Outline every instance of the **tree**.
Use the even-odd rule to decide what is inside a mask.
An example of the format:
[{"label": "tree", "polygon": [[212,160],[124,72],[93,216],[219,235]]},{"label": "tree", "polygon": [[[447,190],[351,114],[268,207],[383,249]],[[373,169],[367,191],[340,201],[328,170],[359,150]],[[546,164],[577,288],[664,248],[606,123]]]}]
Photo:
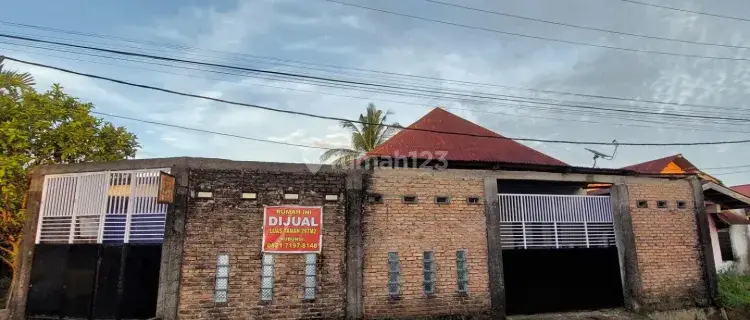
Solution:
[{"label": "tree", "polygon": [[320,157],[321,161],[325,162],[335,157],[333,164],[341,166],[351,163],[384,142],[398,132],[399,123],[393,123],[385,127],[388,115],[393,114],[389,111],[384,111],[376,108],[374,104],[370,103],[367,108],[365,113],[360,115],[357,123],[350,121],[341,121],[339,126],[351,132],[351,149],[343,148],[332,149],[325,152]]},{"label": "tree", "polygon": [[20,245],[22,227],[26,216],[26,201],[28,197],[29,177],[30,168],[39,165],[107,161],[119,160],[134,156],[138,145],[136,136],[121,127],[116,127],[110,123],[91,116],[89,112],[94,106],[90,103],[85,103],[66,94],[60,86],[56,84],[47,92],[39,93],[32,86],[34,81],[30,74],[6,70],[0,63],[0,259],[13,270]]}]

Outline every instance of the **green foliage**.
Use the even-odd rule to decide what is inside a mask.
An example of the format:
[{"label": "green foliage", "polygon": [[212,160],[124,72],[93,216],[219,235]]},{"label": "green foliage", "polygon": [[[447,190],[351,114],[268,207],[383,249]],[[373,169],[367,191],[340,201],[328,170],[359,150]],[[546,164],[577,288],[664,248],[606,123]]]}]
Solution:
[{"label": "green foliage", "polygon": [[741,309],[750,308],[750,275],[743,275],[729,271],[727,272],[723,272],[718,275],[719,297],[722,303],[726,307],[736,309]]},{"label": "green foliage", "polygon": [[41,93],[32,88],[33,80],[29,74],[5,70],[0,63],[0,258],[13,269],[20,240],[20,234],[25,217],[25,207],[29,181],[28,176],[30,168],[40,165],[108,161],[123,159],[134,156],[138,145],[136,136],[122,128],[90,115],[89,111],[93,108],[92,104],[82,102],[66,94],[59,85],[53,85],[49,91]]},{"label": "green foliage", "polygon": [[[382,126],[387,123],[387,117],[391,112],[377,109],[373,103],[369,103],[365,113],[360,115],[358,121],[367,124],[356,123],[349,121],[341,121],[340,126],[345,129],[349,130],[352,134],[351,139],[352,149],[342,148],[329,150],[321,155],[321,161],[325,162],[335,157],[333,164],[342,166],[351,163],[387,140],[397,132],[398,128]],[[400,127],[399,123],[394,123],[390,126]]]}]

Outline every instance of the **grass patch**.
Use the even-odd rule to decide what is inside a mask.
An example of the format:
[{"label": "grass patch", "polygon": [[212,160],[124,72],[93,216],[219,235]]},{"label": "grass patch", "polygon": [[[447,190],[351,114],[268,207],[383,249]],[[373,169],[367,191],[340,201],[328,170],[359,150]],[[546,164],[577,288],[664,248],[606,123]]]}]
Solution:
[{"label": "grass patch", "polygon": [[745,309],[750,308],[750,275],[742,275],[731,272],[726,272],[718,274],[719,297],[722,303],[725,307],[737,309]]}]

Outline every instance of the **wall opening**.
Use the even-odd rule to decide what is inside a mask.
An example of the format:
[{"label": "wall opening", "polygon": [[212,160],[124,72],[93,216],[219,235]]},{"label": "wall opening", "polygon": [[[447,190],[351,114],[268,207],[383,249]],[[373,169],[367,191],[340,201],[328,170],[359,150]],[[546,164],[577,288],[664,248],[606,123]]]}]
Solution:
[{"label": "wall opening", "polygon": [[529,314],[613,308],[622,306],[624,302],[622,292],[617,247],[597,248],[503,250],[503,264],[508,314]]}]

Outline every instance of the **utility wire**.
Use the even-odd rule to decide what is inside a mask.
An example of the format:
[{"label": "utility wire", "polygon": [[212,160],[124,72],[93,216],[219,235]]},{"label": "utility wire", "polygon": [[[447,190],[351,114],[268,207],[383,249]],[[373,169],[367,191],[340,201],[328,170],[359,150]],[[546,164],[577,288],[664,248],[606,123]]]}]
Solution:
[{"label": "utility wire", "polygon": [[[0,37],[33,42],[51,44],[110,53],[129,56],[133,56],[166,61],[175,62],[246,71],[250,72],[305,79],[332,82],[351,85],[367,86],[397,90],[403,90],[404,88],[400,86],[349,80],[345,80],[286,72],[267,70],[222,64],[190,60],[159,56],[147,54],[95,47],[78,45],[19,36],[4,34],[0,33]],[[658,112],[618,109],[547,102],[520,100],[518,96],[493,94],[494,96],[507,97],[511,97],[516,99],[500,98],[484,95],[477,95],[458,93],[449,93],[454,95],[463,97],[516,102],[530,102],[545,105],[569,107],[573,108],[608,111],[636,114],[642,115],[647,114],[652,115],[704,119],[733,121],[750,122],[750,118],[742,118],[685,114],[666,112]],[[449,92],[416,88],[411,88],[408,90],[434,94],[445,94]]]},{"label": "utility wire", "polygon": [[730,19],[734,20],[750,22],[750,18],[743,18],[717,14],[704,12],[694,11],[685,9],[666,6],[632,0],[619,0],[621,1],[641,5],[654,7],[688,13],[702,15],[710,16],[720,18]]},{"label": "utility wire", "polygon": [[[271,64],[297,68],[330,71],[323,69],[315,69],[299,65],[308,65],[319,66],[341,70],[348,70],[424,80],[437,81],[456,84],[499,88],[562,95],[635,102],[669,105],[684,107],[686,106],[702,108],[727,108],[716,106],[652,100],[646,100],[624,97],[588,94],[532,88],[517,87],[460,80],[424,76],[377,70],[340,66],[328,64],[306,62],[302,61],[255,55],[244,53],[229,52],[181,45],[175,45],[151,41],[137,40],[127,38],[61,29],[47,27],[34,25],[0,21],[0,24],[16,27],[36,29],[53,32],[112,40],[124,41],[130,43],[151,45],[163,48],[168,48],[184,50],[188,50],[194,52],[199,51],[218,54],[221,55],[244,56],[256,59],[275,61]],[[740,110],[749,110],[742,108],[736,108]],[[69,38],[64,40],[71,41]],[[248,61],[248,60],[240,58],[242,60]],[[256,62],[259,60],[251,60]]]},{"label": "utility wire", "polygon": [[324,147],[300,144],[269,140],[244,136],[226,133],[214,131],[183,126],[148,120],[129,117],[102,112],[93,111],[89,111],[90,113],[110,117],[122,119],[157,125],[181,129],[191,131],[206,133],[237,138],[254,141],[268,143],[291,146],[316,149],[329,150],[334,149]]},{"label": "utility wire", "polygon": [[[2,56],[6,59],[29,65],[47,68],[63,72],[112,82],[125,85],[183,96],[196,98],[223,103],[282,113],[291,114],[327,120],[331,120],[339,122],[344,121],[366,125],[374,125],[394,128],[402,130],[426,132],[463,136],[494,139],[534,142],[568,144],[573,144],[580,145],[584,144],[597,145],[614,145],[614,142],[582,141],[556,140],[529,138],[514,138],[497,135],[486,135],[417,128],[405,128],[393,125],[377,123],[372,123],[349,119],[303,112],[282,109],[252,104],[232,101],[178,91],[129,82],[112,78],[70,70],[45,64],[37,63],[6,56]],[[619,145],[634,146],[689,146],[708,145],[739,144],[750,143],[750,140],[735,140],[730,141],[691,142],[673,143],[638,143],[624,142],[616,143]]]},{"label": "utility wire", "polygon": [[555,42],[584,46],[616,50],[639,53],[644,53],[660,55],[686,57],[691,58],[736,61],[750,61],[750,58],[739,58],[699,55],[697,54],[688,54],[660,51],[640,49],[627,48],[608,45],[597,44],[568,40],[558,39],[519,33],[503,31],[501,30],[462,24],[448,21],[429,18],[403,13],[370,7],[334,0],[321,0],[343,5],[394,15],[446,25],[489,32],[494,33],[534,39]]},{"label": "utility wire", "polygon": [[741,170],[743,171],[738,171],[722,173],[712,174],[713,175],[727,175],[743,173],[750,173],[750,170]]},{"label": "utility wire", "polygon": [[[731,133],[750,133],[750,131],[734,130],[721,130],[717,128],[688,126],[690,127],[652,126],[638,124],[605,122],[589,120],[563,118],[557,117],[547,117],[530,114],[516,114],[484,110],[473,108],[462,108],[441,106],[446,109],[468,111],[487,114],[492,114],[516,117],[551,120],[559,122],[576,122],[583,123],[602,124],[626,127],[634,127],[688,131],[724,132]],[[0,49],[8,51],[22,52],[90,63],[100,64],[129,69],[134,69],[194,78],[245,84],[251,84],[246,82],[180,73],[156,69],[124,65],[57,55],[17,49],[9,49],[0,47]],[[425,107],[430,107],[422,103],[384,99],[375,97],[366,97],[295,88],[254,83],[251,85],[286,90],[356,99],[374,101],[386,102],[407,105]],[[599,117],[644,122],[651,122],[659,124],[670,124],[667,122],[650,121],[643,119],[638,119],[622,117],[608,116],[606,114]],[[184,69],[238,76],[245,76],[241,74],[196,68],[182,67]],[[121,60],[138,62],[163,66],[175,67],[171,65],[122,58]],[[524,107],[522,105],[497,103],[492,106]],[[90,54],[97,57],[112,58],[112,57]],[[73,53],[77,54],[76,52],[61,50],[54,50],[64,52]],[[30,45],[27,47],[47,49]]]},{"label": "utility wire", "polygon": [[750,47],[744,46],[730,45],[688,40],[661,37],[611,30],[572,24],[522,16],[467,6],[442,1],[434,0],[422,0],[424,1],[445,6],[448,6],[473,11],[486,13],[496,15],[510,17],[525,20],[545,23],[547,24],[558,25],[573,28],[601,32],[630,36],[656,40],[684,43],[698,45],[714,46],[721,47],[741,49],[750,49]]}]

